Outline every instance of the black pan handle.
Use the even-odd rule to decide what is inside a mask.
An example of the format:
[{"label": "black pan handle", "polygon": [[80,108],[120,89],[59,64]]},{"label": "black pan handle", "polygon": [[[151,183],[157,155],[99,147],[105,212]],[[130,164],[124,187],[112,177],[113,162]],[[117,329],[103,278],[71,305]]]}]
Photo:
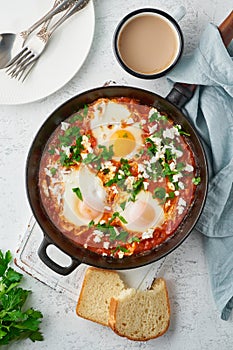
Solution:
[{"label": "black pan handle", "polygon": [[192,84],[180,83],[175,83],[172,89],[168,95],[167,95],[166,99],[170,102],[176,106],[180,109],[191,99],[194,93],[197,86],[197,85]]},{"label": "black pan handle", "polygon": [[52,242],[48,240],[46,236],[44,236],[43,240],[38,250],[38,255],[42,262],[55,272],[59,274],[64,276],[69,274],[77,268],[81,263],[81,262],[71,257],[72,261],[70,265],[68,266],[64,266],[64,267],[59,265],[51,259],[48,255],[46,250],[49,245],[53,245],[53,243]]}]

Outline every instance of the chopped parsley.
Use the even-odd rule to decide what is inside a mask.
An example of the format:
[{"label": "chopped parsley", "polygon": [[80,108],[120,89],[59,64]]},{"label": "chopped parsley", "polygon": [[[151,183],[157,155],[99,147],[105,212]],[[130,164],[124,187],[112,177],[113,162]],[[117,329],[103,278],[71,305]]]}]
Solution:
[{"label": "chopped parsley", "polygon": [[140,238],[136,236],[132,236],[134,237],[130,237],[128,240],[128,243],[139,242],[140,242]]},{"label": "chopped parsley", "polygon": [[56,154],[55,153],[55,149],[53,148],[52,148],[48,150],[48,153],[52,155]]},{"label": "chopped parsley", "polygon": [[192,183],[195,185],[197,185],[201,182],[201,178],[200,177],[196,177],[192,179]]},{"label": "chopped parsley", "polygon": [[50,169],[50,172],[53,177],[56,173],[57,171],[57,169],[53,167],[53,168]]},{"label": "chopped parsley", "polygon": [[73,127],[70,127],[66,130],[64,131],[63,135],[59,135],[58,138],[60,142],[60,147],[63,146],[70,146],[73,142],[74,138],[78,138],[80,135],[80,128],[76,126],[71,126]]},{"label": "chopped parsley", "polygon": [[108,150],[107,147],[102,145],[97,146],[100,148],[98,149],[102,149],[102,152],[100,153],[100,157],[107,161],[107,160],[111,160],[114,155],[113,146],[112,144],[109,148]]},{"label": "chopped parsley", "polygon": [[[19,286],[23,277],[23,275],[19,273],[9,266],[9,265],[12,260],[11,252],[9,250],[4,254],[0,249],[0,345],[6,345],[10,343],[28,338],[34,342],[43,340],[43,336],[40,331],[39,327],[43,316],[41,312],[32,308],[25,308],[25,303],[31,292],[30,290],[26,290]],[[13,343],[11,348],[14,348]]]},{"label": "chopped parsley", "polygon": [[112,249],[112,254],[113,254],[119,251],[126,253],[130,252],[129,251],[127,248],[119,245],[113,250]]},{"label": "chopped parsley", "polygon": [[126,207],[126,203],[128,202],[125,201],[121,203],[120,206],[123,211],[124,211],[125,207]]},{"label": "chopped parsley", "polygon": [[76,144],[72,146],[69,147],[70,155],[71,156],[66,156],[68,155],[64,152],[60,152],[60,162],[62,166],[66,166],[67,167],[73,165],[82,161],[81,153],[84,149],[84,147],[82,144],[82,136],[80,135],[76,140]]},{"label": "chopped parsley", "polygon": [[75,188],[72,188],[72,190],[77,196],[82,202],[83,200],[83,199],[81,191],[79,187]]},{"label": "chopped parsley", "polygon": [[146,142],[151,144],[150,145],[148,148],[149,155],[150,154],[152,154],[154,156],[157,152],[158,151],[157,147],[154,142],[151,138],[146,138]]},{"label": "chopped parsley", "polygon": [[111,219],[109,220],[108,224],[110,224],[116,219],[114,218],[119,218],[121,222],[124,222],[122,223],[127,224],[127,222],[124,217],[121,216],[119,212],[114,212]]},{"label": "chopped parsley", "polygon": [[118,240],[125,241],[123,240],[127,238],[124,238],[127,233],[127,235],[129,234],[125,231],[121,231],[120,234],[117,235],[118,232],[116,231],[114,226],[111,225],[113,221],[117,218],[119,218],[119,220],[125,224],[127,224],[127,223],[126,219],[122,216],[121,216],[119,212],[114,212],[112,216],[106,224],[106,222],[100,223],[100,222],[95,225],[94,221],[92,220],[89,222],[88,227],[91,227],[96,226],[96,228],[105,234],[109,234],[109,237],[110,241]]},{"label": "chopped parsley", "polygon": [[179,125],[174,125],[174,126],[178,131],[180,135],[190,136],[190,134],[182,130],[181,126]]},{"label": "chopped parsley", "polygon": [[165,199],[166,195],[166,191],[165,188],[161,187],[156,187],[154,191],[153,197],[156,198],[161,199],[161,200]]},{"label": "chopped parsley", "polygon": [[143,188],[144,190],[144,186],[143,184],[144,180],[145,179],[141,178],[139,179],[135,182],[134,182],[132,186],[133,186],[133,192],[132,190],[130,200],[134,202],[136,201],[136,198],[139,193]]},{"label": "chopped parsley", "polygon": [[150,116],[149,121],[150,122],[159,121],[159,120],[163,121],[167,121],[167,117],[166,116],[161,114],[157,111],[155,112]]}]

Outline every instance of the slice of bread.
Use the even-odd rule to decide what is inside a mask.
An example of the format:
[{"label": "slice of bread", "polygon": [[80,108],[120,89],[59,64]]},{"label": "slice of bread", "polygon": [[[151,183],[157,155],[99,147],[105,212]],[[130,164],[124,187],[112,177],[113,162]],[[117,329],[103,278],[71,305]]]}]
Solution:
[{"label": "slice of bread", "polygon": [[116,271],[107,270],[91,267],[86,270],[79,298],[77,305],[76,310],[77,315],[86,319],[99,323],[108,327],[109,309],[110,301],[112,297],[117,297],[125,288],[125,286],[119,275]]},{"label": "slice of bread", "polygon": [[132,288],[122,291],[118,297],[113,297],[110,302],[109,321],[109,325],[113,330],[117,334],[132,340],[143,341],[158,337],[165,333],[169,327],[170,317],[170,309],[167,290],[165,281],[161,278],[154,281],[150,290],[142,291],[136,290]]}]

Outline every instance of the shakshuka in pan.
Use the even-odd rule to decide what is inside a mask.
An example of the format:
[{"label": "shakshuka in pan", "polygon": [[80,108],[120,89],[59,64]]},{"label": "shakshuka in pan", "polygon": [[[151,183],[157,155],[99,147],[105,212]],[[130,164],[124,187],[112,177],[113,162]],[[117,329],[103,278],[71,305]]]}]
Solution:
[{"label": "shakshuka in pan", "polygon": [[86,105],[59,125],[53,133],[47,143],[41,159],[39,177],[40,194],[44,208],[49,217],[60,232],[78,245],[102,255],[117,258],[149,251],[166,241],[173,235],[191,207],[196,188],[201,180],[196,170],[195,159],[189,144],[189,135],[167,115],[160,112],[154,107],[145,105],[134,99],[123,97],[115,98],[100,98],[89,105]]}]

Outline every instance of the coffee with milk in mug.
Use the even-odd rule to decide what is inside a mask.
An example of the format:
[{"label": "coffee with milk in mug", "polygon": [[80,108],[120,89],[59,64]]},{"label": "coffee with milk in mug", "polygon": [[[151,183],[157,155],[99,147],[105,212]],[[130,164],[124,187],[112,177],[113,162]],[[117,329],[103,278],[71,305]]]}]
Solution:
[{"label": "coffee with milk in mug", "polygon": [[167,14],[159,10],[152,11],[144,10],[143,11],[132,15],[128,15],[119,26],[115,38],[115,49],[118,59],[123,67],[131,74],[141,77],[150,78],[159,77],[172,68],[178,60],[182,51],[183,41],[181,32],[175,20]]}]

